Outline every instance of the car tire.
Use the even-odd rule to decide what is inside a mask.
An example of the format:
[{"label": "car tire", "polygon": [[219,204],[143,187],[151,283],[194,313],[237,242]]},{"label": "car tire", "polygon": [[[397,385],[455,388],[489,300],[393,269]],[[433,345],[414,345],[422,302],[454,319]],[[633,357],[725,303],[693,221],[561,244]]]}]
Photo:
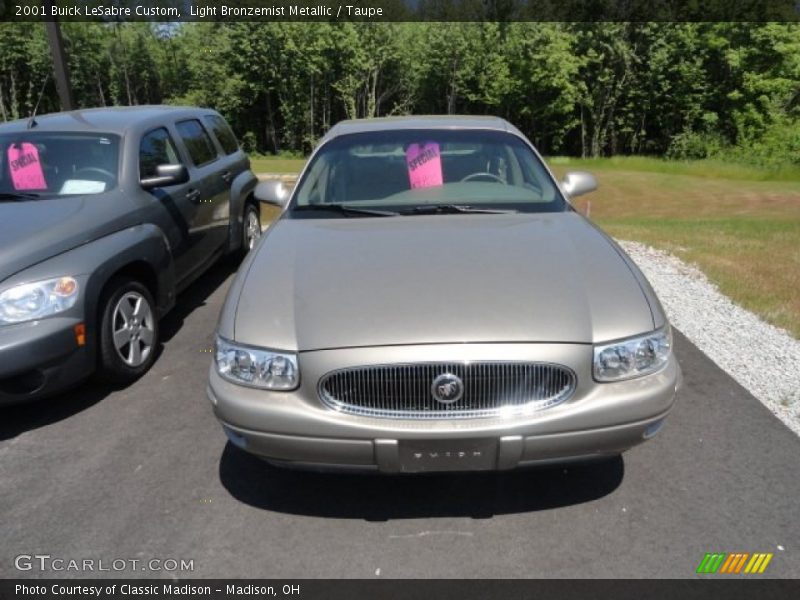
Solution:
[{"label": "car tire", "polygon": [[159,341],[159,327],[154,300],[148,288],[138,281],[127,277],[120,277],[112,280],[107,286],[100,303],[100,322],[98,360],[98,377],[107,382],[121,384],[132,382],[145,373],[153,364]]},{"label": "car tire", "polygon": [[246,256],[259,240],[261,236],[261,226],[260,213],[258,207],[249,202],[244,205],[243,215],[242,242],[241,253],[242,257]]}]

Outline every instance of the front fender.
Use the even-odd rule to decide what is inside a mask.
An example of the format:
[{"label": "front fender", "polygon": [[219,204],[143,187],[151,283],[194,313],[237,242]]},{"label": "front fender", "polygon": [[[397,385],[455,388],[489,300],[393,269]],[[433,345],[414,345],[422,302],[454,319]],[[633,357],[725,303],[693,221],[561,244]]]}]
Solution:
[{"label": "front fender", "polygon": [[258,181],[253,172],[249,170],[243,171],[233,180],[230,193],[230,217],[228,251],[233,252],[239,249],[242,244],[243,211],[244,205],[248,197],[252,195]]},{"label": "front fender", "polygon": [[91,320],[96,311],[99,296],[103,288],[114,273],[127,266],[137,263],[146,263],[155,273],[158,290],[155,300],[159,314],[164,314],[175,302],[175,277],[173,261],[166,238],[160,228],[152,224],[144,224],[131,227],[86,243],[24,270],[3,282],[3,287],[69,275],[81,279],[83,283],[82,300],[86,319]]},{"label": "front fender", "polygon": [[[99,299],[103,289],[113,275],[122,269],[131,265],[144,263],[154,272],[158,290],[155,298],[157,311],[160,317],[174,305],[176,292],[174,266],[166,238],[160,228],[152,224],[142,224],[122,230],[89,242],[44,261],[20,272],[3,282],[2,288],[64,276],[74,276],[81,287],[81,294],[77,305],[61,316],[72,316],[85,322],[89,331],[96,331],[96,324]],[[93,361],[94,346],[90,345],[88,349]]]}]

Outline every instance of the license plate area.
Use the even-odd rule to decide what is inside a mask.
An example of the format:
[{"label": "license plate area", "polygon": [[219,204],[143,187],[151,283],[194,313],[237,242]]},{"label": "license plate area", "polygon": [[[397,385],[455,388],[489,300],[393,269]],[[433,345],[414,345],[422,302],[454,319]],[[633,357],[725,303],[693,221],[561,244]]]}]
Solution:
[{"label": "license plate area", "polygon": [[492,470],[496,469],[497,455],[497,439],[469,439],[467,440],[399,440],[398,446],[400,465],[400,471],[405,472],[469,471]]}]

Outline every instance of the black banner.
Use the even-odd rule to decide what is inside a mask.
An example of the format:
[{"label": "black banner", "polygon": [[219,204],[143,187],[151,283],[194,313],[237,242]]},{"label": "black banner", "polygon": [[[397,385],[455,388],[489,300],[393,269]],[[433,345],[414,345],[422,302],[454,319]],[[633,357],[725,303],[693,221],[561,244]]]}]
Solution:
[{"label": "black banner", "polygon": [[240,599],[265,600],[273,598],[311,600],[405,599],[469,600],[474,599],[533,600],[612,599],[617,600],[668,599],[693,600],[755,598],[762,600],[781,600],[800,597],[800,580],[745,579],[739,577],[693,580],[379,580],[235,580],[201,579],[165,581],[161,580],[0,580],[0,600],[130,600],[134,598],[187,600],[227,600]]},{"label": "black banner", "polygon": [[112,22],[129,21],[176,22],[197,21],[309,21],[349,22],[473,21],[646,22],[703,22],[716,21],[739,22],[800,22],[800,0],[297,0],[0,0],[0,21],[17,21],[30,22],[43,20]]}]

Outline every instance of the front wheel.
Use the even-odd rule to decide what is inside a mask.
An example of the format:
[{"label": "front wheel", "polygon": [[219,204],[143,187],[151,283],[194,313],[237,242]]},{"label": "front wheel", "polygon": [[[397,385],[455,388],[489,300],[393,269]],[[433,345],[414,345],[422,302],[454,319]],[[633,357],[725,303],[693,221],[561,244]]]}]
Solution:
[{"label": "front wheel", "polygon": [[140,282],[130,278],[118,278],[111,281],[101,300],[99,359],[98,375],[104,380],[115,383],[129,383],[144,374],[153,364],[159,339],[159,331],[153,298],[149,290]]}]

